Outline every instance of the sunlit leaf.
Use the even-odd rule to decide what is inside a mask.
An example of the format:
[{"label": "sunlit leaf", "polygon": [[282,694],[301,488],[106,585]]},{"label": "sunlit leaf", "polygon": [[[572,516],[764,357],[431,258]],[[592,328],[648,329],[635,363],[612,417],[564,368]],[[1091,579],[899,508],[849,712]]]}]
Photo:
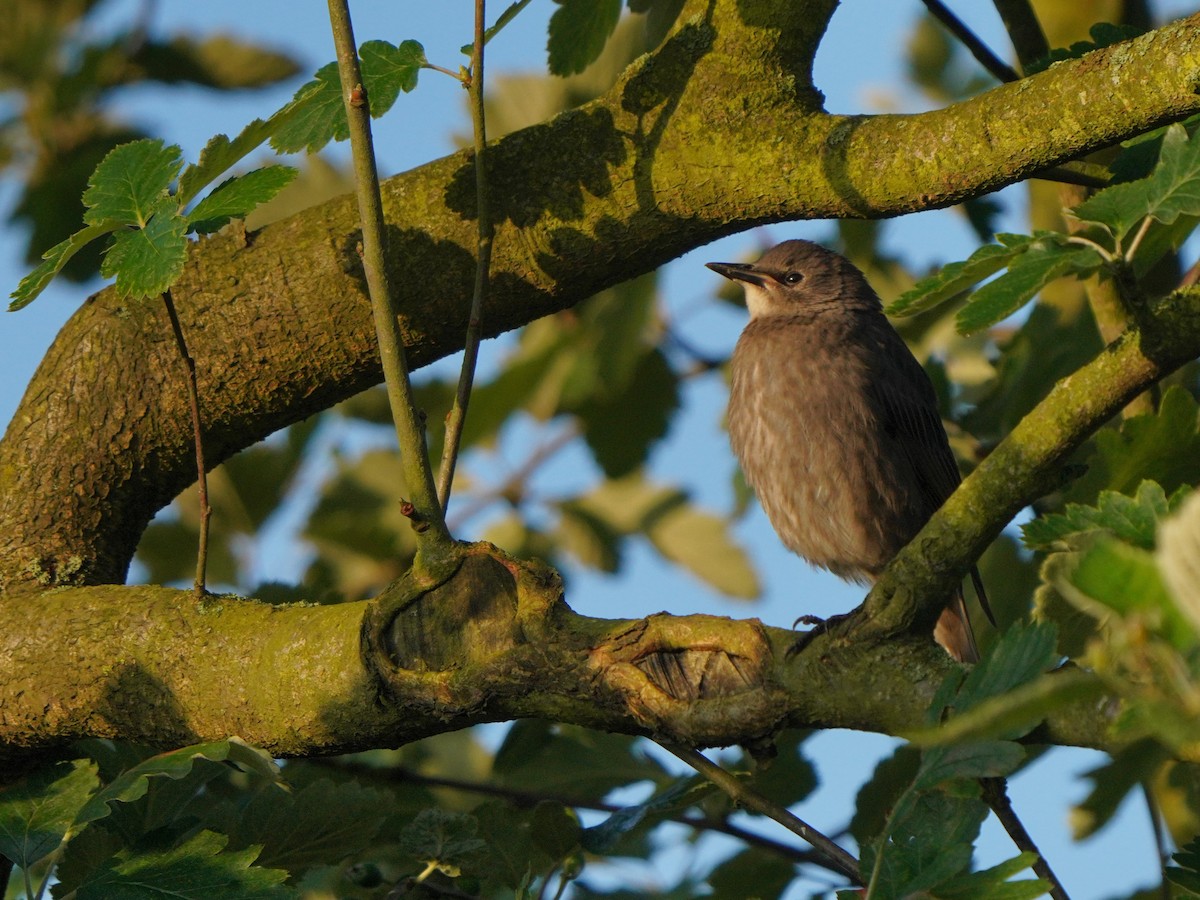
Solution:
[{"label": "sunlit leaf", "polygon": [[1031,521],[1022,526],[1022,539],[1029,549],[1048,551],[1069,546],[1071,538],[1102,530],[1126,542],[1145,549],[1153,549],[1158,522],[1182,501],[1183,494],[1178,492],[1169,501],[1161,486],[1147,479],[1141,483],[1132,497],[1113,491],[1101,491],[1095,506],[1069,503],[1062,513],[1050,514]]},{"label": "sunlit leaf", "polygon": [[145,139],[115,147],[98,165],[83,196],[84,203],[88,208],[84,215],[84,223],[91,225],[118,223],[143,227],[163,209],[162,202],[183,164],[180,146],[167,146],[160,139]]},{"label": "sunlit leaf", "polygon": [[1035,236],[1012,234],[997,234],[997,243],[983,245],[965,261],[950,263],[944,266],[935,274],[923,279],[888,306],[887,313],[894,316],[914,315],[932,308],[956,296],[1009,265],[1010,261],[1026,251],[1046,233]]},{"label": "sunlit leaf", "polygon": [[125,297],[144,298],[160,294],[171,286],[183,270],[187,252],[187,221],[178,212],[178,207],[173,199],[166,197],[149,210],[150,217],[145,227],[117,232],[101,266],[101,274],[107,277],[116,276],[116,290]]},{"label": "sunlit leaf", "polygon": [[110,221],[87,226],[44,253],[44,261],[21,280],[16,290],[10,295],[12,299],[8,309],[14,311],[24,308],[36,298],[77,252],[92,241],[115,230],[118,226]]},{"label": "sunlit leaf", "polygon": [[297,170],[288,166],[272,165],[226,180],[196,205],[186,217],[189,230],[201,233],[210,233],[218,230],[232,218],[242,218],[258,205],[271,199],[297,176]]}]

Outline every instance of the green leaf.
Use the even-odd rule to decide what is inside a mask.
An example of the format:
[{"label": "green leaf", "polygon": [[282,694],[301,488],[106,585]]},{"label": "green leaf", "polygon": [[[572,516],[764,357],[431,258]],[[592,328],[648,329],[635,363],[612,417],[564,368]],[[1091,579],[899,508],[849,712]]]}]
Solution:
[{"label": "green leaf", "polygon": [[1165,868],[1165,874],[1168,880],[1188,890],[1200,892],[1200,838],[1196,838],[1173,855],[1173,859],[1180,866]]},{"label": "green leaf", "polygon": [[646,535],[663,557],[681,566],[712,587],[730,597],[752,599],[759,596],[761,589],[756,573],[744,549],[734,542],[729,531],[729,523],[721,518],[686,504],[673,507],[654,519],[647,527]]},{"label": "green leaf", "polygon": [[25,777],[0,789],[0,854],[26,870],[55,851],[72,833],[80,812],[99,783],[96,764],[90,760],[75,760],[41,767]]},{"label": "green leaf", "polygon": [[145,795],[150,778],[162,777],[181,779],[190,773],[196,759],[233,763],[245,770],[270,780],[278,780],[279,768],[266,753],[250,746],[237,738],[229,739],[190,746],[154,756],[123,773],[91,798],[78,817],[79,824],[85,824],[109,815],[109,804],[113,802],[131,802]]},{"label": "green leaf", "polygon": [[550,18],[548,45],[549,70],[553,75],[564,76],[580,73],[599,57],[619,20],[622,6],[621,0],[555,0],[561,5]]},{"label": "green leaf", "polygon": [[224,33],[201,39],[178,35],[165,42],[150,40],[139,42],[135,51],[128,59],[129,67],[140,78],[170,84],[185,82],[223,90],[262,87],[288,79],[299,73],[299,67],[292,58],[263,45],[244,42]]},{"label": "green leaf", "polygon": [[1046,233],[1040,231],[1037,236],[1002,233],[996,236],[999,243],[985,245],[976,250],[966,261],[950,263],[944,266],[936,273],[920,281],[888,306],[887,313],[892,316],[905,316],[927,311],[956,296],[1008,265],[1012,259],[1026,251]]},{"label": "green leaf", "polygon": [[48,250],[43,256],[44,261],[21,280],[17,288],[11,294],[12,301],[8,306],[9,311],[16,311],[23,308],[36,299],[49,283],[78,251],[92,241],[115,230],[119,226],[112,222],[105,222],[87,226]]},{"label": "green leaf", "polygon": [[208,831],[202,831],[178,847],[160,852],[123,852],[100,868],[93,877],[83,882],[75,895],[81,900],[209,900],[215,897],[235,897],[239,900],[288,900],[297,896],[296,892],[282,884],[289,874],[284,871],[253,866],[257,849],[223,852],[227,837]]},{"label": "green leaf", "polygon": [[[953,703],[956,712],[965,711],[988,699],[1006,694],[1020,685],[1033,681],[1053,666],[1058,660],[1054,625],[1044,623],[1017,623],[1007,629],[993,645],[987,649],[979,663],[974,667],[963,682]],[[940,718],[941,709],[931,709],[931,713]]]},{"label": "green leaf", "polygon": [[[532,0],[515,0],[501,14],[493,25],[486,29],[484,35],[484,42],[485,46],[522,10],[529,4]],[[473,56],[474,43],[461,46],[460,52],[467,56]]]},{"label": "green leaf", "polygon": [[189,230],[204,233],[215,232],[233,218],[241,218],[257,206],[271,199],[297,176],[297,170],[288,166],[272,165],[226,180],[193,208],[186,218]]},{"label": "green leaf", "polygon": [[197,196],[201,190],[263,143],[291,117],[290,104],[266,120],[256,119],[246,126],[232,141],[225,134],[219,134],[210,139],[202,151],[196,164],[187,166],[179,180],[177,198],[181,206],[185,206]]},{"label": "green leaf", "polygon": [[178,174],[183,164],[180,147],[176,145],[166,146],[160,139],[144,139],[116,147],[104,157],[93,173],[83,197],[87,210],[84,214],[84,222],[89,225],[117,223],[145,227],[153,215],[160,214],[171,183]]},{"label": "green leaf", "polygon": [[864,849],[861,864],[864,872],[875,870],[877,852],[883,855],[878,868],[878,879],[872,879],[872,892],[881,897],[910,897],[929,890],[958,875],[969,866],[972,854],[972,844],[987,813],[987,808],[977,797],[959,796],[944,791],[929,791],[918,795],[897,813],[887,840]]},{"label": "green leaf", "polygon": [[152,209],[146,227],[118,232],[102,263],[101,274],[107,277],[116,276],[116,288],[122,296],[140,298],[158,295],[169,288],[179,276],[186,260],[188,242],[186,236],[187,220],[179,214],[176,202],[171,197],[165,197]]},{"label": "green leaf", "polygon": [[423,46],[415,40],[404,40],[398,47],[380,39],[364,42],[360,49],[361,70],[372,118],[379,118],[392,108],[401,91],[408,93],[416,88],[420,69],[426,62]]},{"label": "green leaf", "polygon": [[1169,496],[1181,486],[1200,483],[1200,433],[1198,427],[1200,409],[1189,391],[1173,384],[1163,394],[1157,412],[1125,419],[1118,430],[1108,427],[1097,434],[1092,445],[1093,451],[1086,459],[1089,472],[1068,488],[1065,495],[1069,501],[1092,503],[1103,488],[1131,495],[1144,479],[1156,481]]},{"label": "green leaf", "polygon": [[855,812],[850,825],[850,832],[860,846],[866,846],[882,832],[899,798],[906,793],[915,778],[921,762],[921,753],[911,746],[901,745],[896,748],[891,756],[883,759],[877,764],[871,777],[859,790],[855,800]]},{"label": "green leaf", "polygon": [[1070,583],[1085,596],[1123,615],[1141,612],[1160,617],[1162,634],[1180,651],[1194,648],[1196,641],[1196,632],[1168,594],[1154,557],[1150,552],[1120,542],[1114,539],[1102,537],[1080,556],[1069,576]]},{"label": "green leaf", "polygon": [[1030,869],[1038,859],[1035,853],[1026,852],[990,868],[960,875],[938,885],[937,894],[939,900],[1031,900],[1047,895],[1050,885],[1039,878],[1009,881],[1011,876]]},{"label": "green leaf", "polygon": [[1050,674],[979,703],[963,713],[954,715],[942,725],[904,734],[914,744],[927,747],[951,744],[965,741],[1012,740],[1026,735],[1042,722],[1049,713],[1066,705],[1089,700],[1100,700],[1108,694],[1103,683],[1083,670]]},{"label": "green leaf", "polygon": [[777,852],[759,847],[749,847],[720,864],[704,879],[712,890],[711,896],[729,898],[750,896],[759,897],[784,897],[787,887],[797,878],[796,866]]},{"label": "green leaf", "polygon": [[921,791],[927,790],[952,779],[974,779],[1006,776],[1016,769],[1025,757],[1025,749],[1020,745],[1010,740],[974,742],[930,749],[923,753],[921,765],[914,783],[914,789]]},{"label": "green leaf", "polygon": [[457,877],[468,860],[483,853],[488,849],[486,842],[477,837],[478,823],[472,815],[436,808],[424,810],[401,831],[399,843],[402,851],[427,865],[432,865],[449,877]]},{"label": "green leaf", "polygon": [[[1158,547],[1156,558],[1162,577],[1179,609],[1200,633],[1200,493],[1192,493],[1176,514],[1164,521],[1158,533]],[[1185,490],[1181,488],[1177,495]]]},{"label": "green leaf", "polygon": [[[291,102],[280,111],[278,123],[271,138],[271,147],[282,153],[305,151],[315,154],[331,140],[343,141],[349,134],[337,65],[335,61],[321,67],[312,80],[298,89]],[[421,43],[409,40],[396,47],[384,41],[369,41],[360,48],[361,73],[372,117],[378,117],[390,109],[401,91],[409,92],[416,86],[419,70],[426,60]]]},{"label": "green leaf", "polygon": [[1072,539],[1099,531],[1103,531],[1142,549],[1154,549],[1157,526],[1185,496],[1178,492],[1169,501],[1160,484],[1146,479],[1139,486],[1133,498],[1114,491],[1102,491],[1095,506],[1068,503],[1063,513],[1046,515],[1022,526],[1022,539],[1029,549],[1047,551],[1070,548]]},{"label": "green leaf", "polygon": [[1200,143],[1190,139],[1182,125],[1174,124],[1168,128],[1164,137],[1158,163],[1148,178],[1113,186],[1099,192],[1071,210],[1077,218],[1102,224],[1109,229],[1119,241],[1147,215],[1165,224],[1172,224],[1179,215],[1200,215]]},{"label": "green leaf", "polygon": [[1084,277],[1102,266],[1104,261],[1097,251],[1090,247],[1041,241],[1014,259],[1007,272],[982,287],[972,295],[967,304],[956,314],[956,323],[959,333],[966,335],[999,322],[1019,309],[1048,283],[1069,274]]},{"label": "green leaf", "polygon": [[387,818],[395,812],[396,798],[389,793],[360,786],[353,782],[336,784],[328,780],[319,780],[291,792],[272,788],[256,792],[248,801],[238,805],[235,820],[229,823],[230,847],[234,849],[254,847],[258,849],[258,864],[283,869],[297,875],[312,867],[352,857],[370,845]]},{"label": "green leaf", "polygon": [[1087,797],[1071,811],[1070,820],[1074,840],[1083,840],[1097,832],[1112,819],[1123,800],[1133,790],[1152,782],[1159,769],[1170,757],[1169,751],[1158,742],[1150,739],[1144,739],[1122,748],[1115,753],[1110,761],[1083,774],[1093,785]]},{"label": "green leaf", "polygon": [[1092,51],[1134,38],[1143,33],[1143,30],[1130,25],[1101,22],[1092,25],[1088,32],[1093,40],[1073,42],[1068,48],[1053,48],[1045,57],[1026,66],[1026,76],[1031,75],[1049,68],[1054,63],[1065,60],[1079,58]]}]

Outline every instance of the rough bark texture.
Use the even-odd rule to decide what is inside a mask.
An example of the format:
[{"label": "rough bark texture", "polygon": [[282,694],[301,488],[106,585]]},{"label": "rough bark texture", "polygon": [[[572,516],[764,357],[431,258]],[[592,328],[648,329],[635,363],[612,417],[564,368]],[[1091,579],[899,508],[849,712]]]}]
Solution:
[{"label": "rough bark texture", "polygon": [[[276,609],[229,599],[198,605],[177,591],[118,587],[149,518],[194,479],[185,395],[176,383],[169,333],[156,304],[130,305],[107,290],[88,300],[58,336],[0,445],[0,738],[11,749],[41,749],[83,734],[129,737],[166,745],[235,732],[282,755],[384,745],[478,721],[533,713],[629,732],[665,730],[695,741],[721,743],[765,734],[783,722],[895,730],[912,723],[946,663],[919,641],[890,645],[887,684],[867,668],[880,650],[870,642],[818,641],[806,652],[861,674],[815,690],[825,669],[783,664],[787,638],[751,624],[696,620],[599,623],[578,619],[545,597],[512,621],[542,639],[497,652],[509,682],[497,681],[493,661],[436,678],[451,628],[432,644],[391,643],[391,666],[364,667],[357,638],[370,604]],[[826,115],[810,76],[812,56],[835,3],[717,2],[690,2],[666,43],[631,66],[611,92],[589,105],[495,142],[488,154],[497,227],[487,333],[506,331],[651,269],[702,243],[763,222],[840,216],[883,217],[956,203],[1200,109],[1200,15],[943,110],[911,116]],[[200,374],[210,464],[379,381],[350,199],[340,199],[249,235],[228,233],[196,244],[174,295]],[[1053,465],[1117,404],[1199,350],[1196,296],[1182,294],[1172,306],[1167,330],[1153,322],[1105,352],[1122,366],[1094,370],[1105,399],[1084,407],[1047,407],[1046,416],[1065,425],[1050,435],[1021,433],[930,526],[932,536],[949,520],[970,542],[918,538],[944,580],[1003,523],[993,511],[1019,508],[1040,490]],[[474,231],[471,157],[461,152],[391,179],[383,186],[390,233],[390,276],[403,298],[409,359],[417,366],[460,349],[472,278]],[[923,614],[916,602],[875,604],[864,636],[893,632]],[[1098,744],[1102,727],[1092,718],[1055,736],[1065,742]],[[456,594],[489,607],[497,571],[484,589]],[[662,696],[706,699],[686,712]],[[904,563],[898,569],[925,596],[917,571]],[[902,593],[886,579],[879,592]]]}]

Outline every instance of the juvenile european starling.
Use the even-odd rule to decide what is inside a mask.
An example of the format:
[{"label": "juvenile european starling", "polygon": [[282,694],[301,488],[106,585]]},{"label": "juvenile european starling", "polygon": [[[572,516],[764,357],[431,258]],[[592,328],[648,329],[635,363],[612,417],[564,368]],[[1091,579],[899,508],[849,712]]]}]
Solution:
[{"label": "juvenile european starling", "polygon": [[[860,271],[846,258],[808,241],[790,240],[771,248],[756,264],[708,263],[709,268],[742,284],[750,317],[732,356],[728,424],[732,447],[782,543],[809,562],[860,584],[873,581],[902,547],[912,539],[961,481],[929,378],[882,312],[881,302]],[[958,661],[976,661],[978,654],[960,586],[939,618],[933,637]],[[976,591],[988,611],[976,568],[971,569]]]}]

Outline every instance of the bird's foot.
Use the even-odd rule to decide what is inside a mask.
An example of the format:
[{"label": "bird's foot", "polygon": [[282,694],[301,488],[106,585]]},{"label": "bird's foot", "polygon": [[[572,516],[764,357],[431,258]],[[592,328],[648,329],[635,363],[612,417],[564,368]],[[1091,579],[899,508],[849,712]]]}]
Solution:
[{"label": "bird's foot", "polygon": [[799,634],[794,642],[786,652],[786,658],[789,659],[804,650],[811,641],[818,636],[827,632],[832,628],[849,618],[850,614],[840,614],[826,618],[811,615],[802,615],[793,622],[792,629],[794,630],[801,625],[810,626],[810,630]]}]

